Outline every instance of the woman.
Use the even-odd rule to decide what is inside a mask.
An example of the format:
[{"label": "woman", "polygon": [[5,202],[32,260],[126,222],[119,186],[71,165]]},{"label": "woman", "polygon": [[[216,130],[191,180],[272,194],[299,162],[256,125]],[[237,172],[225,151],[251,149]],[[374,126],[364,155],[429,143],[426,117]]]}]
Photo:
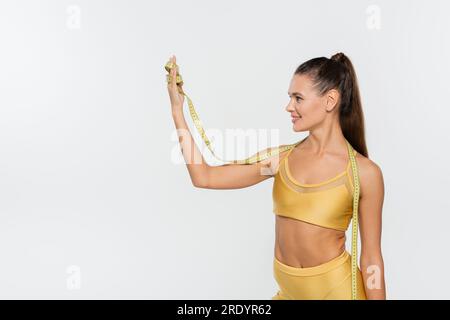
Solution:
[{"label": "woman", "polygon": [[[293,74],[288,93],[290,100],[286,108],[292,119],[294,132],[309,131],[309,136],[279,153],[279,157],[273,157],[250,164],[228,164],[220,166],[210,166],[205,162],[190,133],[182,112],[184,97],[176,81],[168,81],[168,88],[175,125],[180,134],[179,139],[193,185],[200,188],[219,189],[234,189],[247,187],[273,177],[273,210],[276,216],[276,235],[273,266],[274,276],[280,288],[271,299],[350,299],[352,291],[351,284],[351,256],[345,248],[346,232],[352,217],[354,184],[350,155],[352,151],[357,165],[360,184],[359,205],[359,228],[361,232],[361,252],[360,263],[361,269],[357,268],[356,281],[357,292],[356,299],[385,299],[384,264],[381,251],[382,208],[384,197],[384,184],[381,170],[378,165],[369,159],[364,134],[364,120],[357,80],[352,63],[343,53],[337,53],[330,58],[322,57],[311,59],[300,65]],[[177,67],[170,70],[171,80],[177,76]],[[170,61],[176,65],[176,59],[174,55]],[[200,163],[195,163],[191,159],[201,159]],[[269,169],[270,175],[264,174]]]}]

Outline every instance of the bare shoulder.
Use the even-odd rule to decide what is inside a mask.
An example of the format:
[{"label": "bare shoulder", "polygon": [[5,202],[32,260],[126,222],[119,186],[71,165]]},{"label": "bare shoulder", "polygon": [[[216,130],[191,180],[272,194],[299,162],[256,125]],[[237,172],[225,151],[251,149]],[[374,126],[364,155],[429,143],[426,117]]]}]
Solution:
[{"label": "bare shoulder", "polygon": [[358,165],[360,182],[361,188],[361,197],[365,194],[384,193],[384,182],[382,170],[378,164],[372,160],[357,152],[356,156],[356,160]]},{"label": "bare shoulder", "polygon": [[[272,173],[272,177],[276,174],[278,170],[279,164],[282,160],[287,154],[290,149],[288,149],[269,157],[266,159],[262,161],[262,164],[269,168]],[[289,145],[285,144],[277,147],[268,148],[268,150],[274,150],[283,148]]]}]

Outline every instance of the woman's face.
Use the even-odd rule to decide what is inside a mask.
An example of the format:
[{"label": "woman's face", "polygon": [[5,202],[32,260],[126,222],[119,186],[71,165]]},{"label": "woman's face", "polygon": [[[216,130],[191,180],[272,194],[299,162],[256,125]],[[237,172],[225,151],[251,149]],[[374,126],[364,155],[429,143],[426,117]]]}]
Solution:
[{"label": "woman's face", "polygon": [[290,98],[289,103],[286,108],[286,111],[290,113],[292,118],[294,131],[309,131],[322,123],[330,110],[334,109],[334,105],[331,105],[329,99],[329,94],[324,94],[323,96],[319,96],[314,88],[311,80],[308,75],[294,75],[290,83],[288,94]]}]

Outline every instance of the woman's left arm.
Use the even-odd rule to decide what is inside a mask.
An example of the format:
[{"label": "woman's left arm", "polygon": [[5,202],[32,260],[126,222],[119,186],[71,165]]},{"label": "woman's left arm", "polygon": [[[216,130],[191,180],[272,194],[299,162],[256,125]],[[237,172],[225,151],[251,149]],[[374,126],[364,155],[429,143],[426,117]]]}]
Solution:
[{"label": "woman's left arm", "polygon": [[384,198],[384,182],[382,172],[378,165],[368,158],[365,158],[359,166],[360,184],[359,221],[359,227],[361,234],[361,252],[360,263],[367,299],[372,300],[386,299],[386,292],[384,274],[384,263],[381,250],[382,218],[382,210]]}]

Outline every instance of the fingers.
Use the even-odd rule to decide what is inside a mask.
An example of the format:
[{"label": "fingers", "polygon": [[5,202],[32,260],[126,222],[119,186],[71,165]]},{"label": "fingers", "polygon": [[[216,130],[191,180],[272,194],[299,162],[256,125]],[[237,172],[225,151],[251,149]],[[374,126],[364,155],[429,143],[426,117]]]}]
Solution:
[{"label": "fingers", "polygon": [[177,82],[177,75],[179,75],[179,68],[176,63],[176,56],[172,55],[169,60],[171,63],[173,67],[171,68],[169,73],[170,79],[168,83],[168,87],[170,96],[172,100],[183,100],[183,96],[181,86],[181,82],[179,85]]},{"label": "fingers", "polygon": [[[175,65],[174,66],[171,70],[171,85],[173,90],[176,90],[177,84],[177,80],[176,82],[177,71]],[[176,61],[173,58],[172,62]]]}]

